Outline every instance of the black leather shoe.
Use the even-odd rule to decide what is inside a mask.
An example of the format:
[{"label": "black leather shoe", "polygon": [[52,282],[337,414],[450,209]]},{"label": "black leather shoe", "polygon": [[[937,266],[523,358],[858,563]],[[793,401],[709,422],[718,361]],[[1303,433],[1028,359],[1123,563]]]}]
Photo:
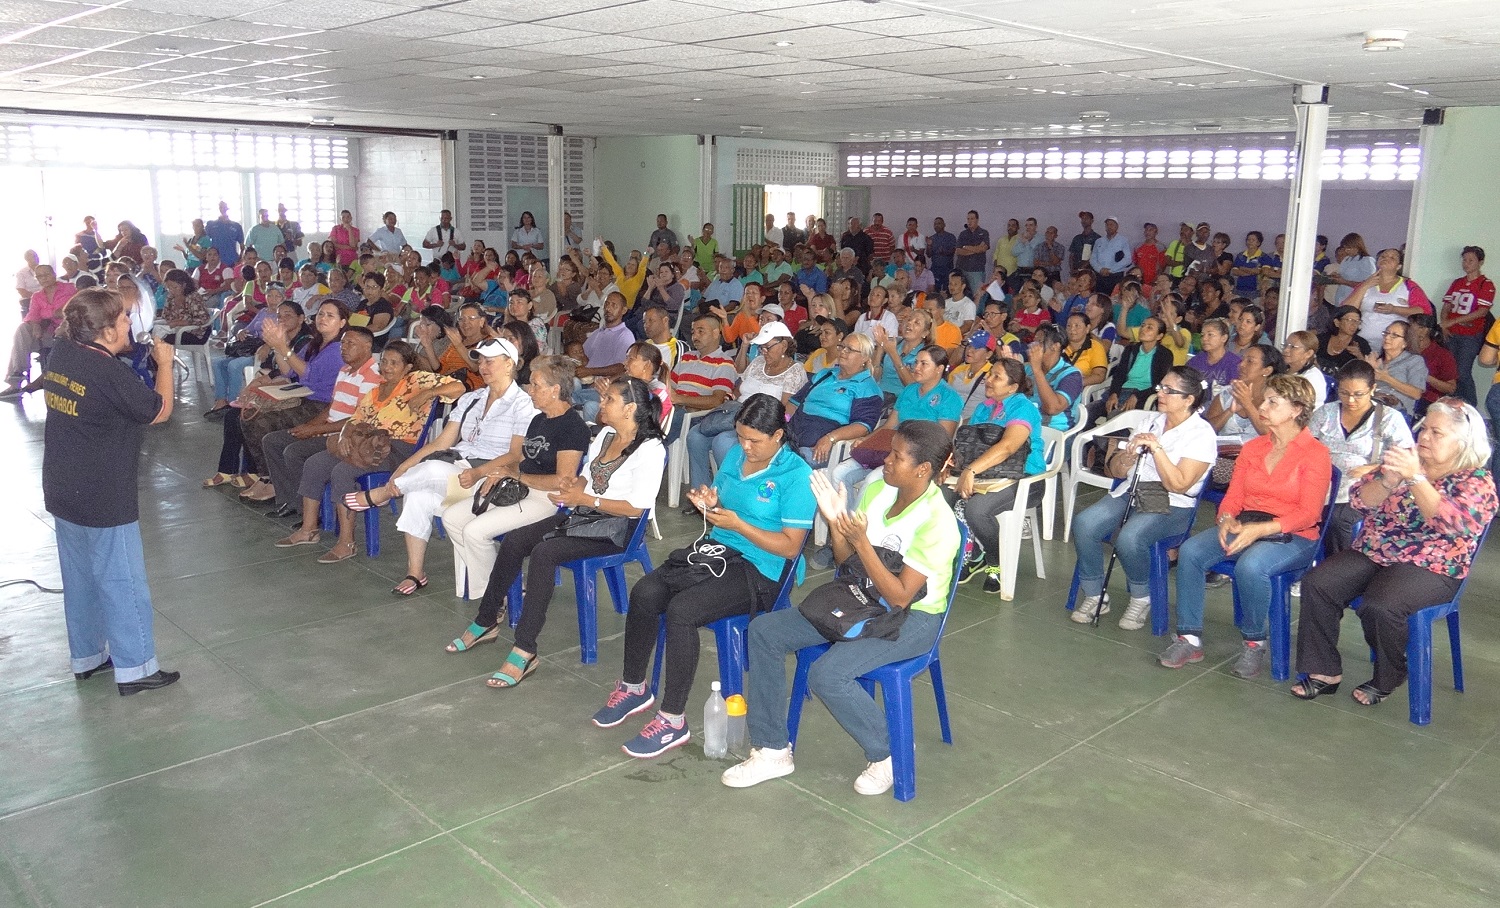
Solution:
[{"label": "black leather shoe", "polygon": [[279,506],[266,513],[267,517],[279,519],[289,517],[300,514],[301,508],[289,504]]},{"label": "black leather shoe", "polygon": [[86,680],[93,676],[95,673],[103,671],[113,671],[112,659],[108,658],[103,663],[85,672],[75,672],[75,680]]},{"label": "black leather shoe", "polygon": [[120,696],[128,696],[144,691],[166,687],[180,680],[180,673],[159,670],[154,674],[134,681],[117,684]]}]

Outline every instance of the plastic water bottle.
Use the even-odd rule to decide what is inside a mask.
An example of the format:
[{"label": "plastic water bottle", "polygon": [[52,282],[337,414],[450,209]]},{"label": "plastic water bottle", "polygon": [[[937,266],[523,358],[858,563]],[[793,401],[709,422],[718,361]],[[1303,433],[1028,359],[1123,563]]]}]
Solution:
[{"label": "plastic water bottle", "polygon": [[714,681],[711,686],[711,693],[704,706],[704,753],[707,758],[720,759],[727,755],[727,704],[720,692],[720,682]]},{"label": "plastic water bottle", "polygon": [[745,698],[738,693],[726,699],[727,719],[727,747],[729,752],[741,756],[748,756],[747,743],[747,704]]}]

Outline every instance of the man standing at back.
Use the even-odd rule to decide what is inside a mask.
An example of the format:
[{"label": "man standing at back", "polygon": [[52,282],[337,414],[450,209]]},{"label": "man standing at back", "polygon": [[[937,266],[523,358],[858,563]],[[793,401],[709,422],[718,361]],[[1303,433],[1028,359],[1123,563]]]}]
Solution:
[{"label": "man standing at back", "polygon": [[[669,250],[676,251],[678,247],[678,239],[674,231],[669,228],[667,214],[658,214],[656,218],[656,229],[652,232],[647,248],[654,249],[662,242],[667,242]],[[711,236],[711,231],[706,232]]]},{"label": "man standing at back", "polygon": [[205,233],[211,241],[212,247],[217,250],[222,264],[227,267],[238,264],[245,241],[245,236],[242,226],[230,218],[228,203],[221,201],[219,205],[219,217],[205,225]]},{"label": "man standing at back", "polygon": [[882,268],[891,262],[896,245],[896,238],[893,232],[884,223],[883,213],[875,213],[873,217],[871,226],[866,230],[872,244],[873,253],[872,258]]},{"label": "man standing at back", "polygon": [[397,227],[397,215],[392,211],[386,211],[382,217],[383,225],[371,232],[369,240],[374,246],[377,252],[389,254],[393,256],[400,253],[402,247],[408,244],[403,232]]},{"label": "man standing at back", "polygon": [[272,263],[273,269],[280,266],[273,252],[277,246],[284,245],[285,241],[282,231],[271,221],[267,209],[258,209],[259,221],[252,227],[246,240],[247,244],[255,249],[261,261]]},{"label": "man standing at back", "polygon": [[854,253],[858,269],[865,274],[869,273],[870,262],[874,252],[873,241],[863,227],[859,218],[852,217],[848,219],[848,230],[840,237],[839,248],[848,249]]},{"label": "man standing at back", "polygon": [[786,223],[782,229],[782,248],[790,256],[794,251],[797,245],[805,243],[807,238],[805,233],[797,227],[795,212],[786,212]]},{"label": "man standing at back", "polygon": [[1099,234],[1093,230],[1094,215],[1090,211],[1080,211],[1078,216],[1081,224],[1081,230],[1071,241],[1069,249],[1069,271],[1075,271],[1081,268],[1091,266],[1094,245],[1099,241]]},{"label": "man standing at back", "polygon": [[1035,257],[1037,249],[1044,243],[1038,232],[1038,223],[1035,217],[1026,218],[1022,232],[1012,240],[1011,250],[1015,265],[1015,274],[1017,279],[1016,288],[1018,288],[1020,281],[1029,278],[1032,270],[1036,265]]},{"label": "man standing at back", "polygon": [[932,271],[935,285],[940,288],[948,286],[948,276],[954,270],[957,240],[953,234],[947,231],[944,219],[936,216],[933,222],[934,233],[927,238],[926,246],[929,256],[929,265]]},{"label": "man standing at back", "polygon": [[1008,282],[1015,277],[1017,273],[1018,263],[1013,251],[1013,245],[1020,232],[1020,222],[1013,218],[1007,220],[1006,234],[994,243],[993,263],[1004,270]]},{"label": "man standing at back", "polygon": [[966,227],[958,234],[954,267],[965,275],[967,285],[972,289],[984,287],[987,254],[991,247],[991,240],[988,231],[980,225],[979,216],[976,210],[969,210],[966,216]]},{"label": "man standing at back", "polygon": [[284,203],[279,203],[278,208],[278,218],[275,222],[276,227],[282,232],[285,247],[289,251],[302,247],[305,236],[299,222],[289,219],[288,210]]},{"label": "man standing at back", "polygon": [[1140,268],[1142,273],[1142,287],[1150,287],[1165,265],[1165,257],[1161,246],[1158,241],[1158,228],[1154,223],[1146,222],[1143,229],[1144,235],[1142,243],[1136,247],[1132,256],[1134,264]]},{"label": "man standing at back", "polygon": [[432,262],[437,263],[445,253],[452,252],[456,261],[461,261],[462,254],[467,248],[466,237],[452,223],[452,214],[450,210],[445,209],[440,212],[440,222],[429,230],[424,238],[422,245],[424,249],[429,250]]},{"label": "man standing at back", "polygon": [[1105,220],[1106,235],[1095,240],[1090,261],[1099,276],[1099,291],[1109,293],[1123,280],[1125,272],[1132,265],[1132,250],[1128,241],[1119,231],[1118,218],[1108,216]]}]

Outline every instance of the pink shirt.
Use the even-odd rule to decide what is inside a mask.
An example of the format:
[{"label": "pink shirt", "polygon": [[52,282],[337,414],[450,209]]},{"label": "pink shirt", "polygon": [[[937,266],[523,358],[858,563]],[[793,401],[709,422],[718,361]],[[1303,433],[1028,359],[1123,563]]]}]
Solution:
[{"label": "pink shirt", "polygon": [[67,302],[76,292],[76,287],[71,282],[57,281],[50,294],[45,290],[40,290],[31,296],[28,312],[24,318],[24,322],[59,322],[61,312]]}]

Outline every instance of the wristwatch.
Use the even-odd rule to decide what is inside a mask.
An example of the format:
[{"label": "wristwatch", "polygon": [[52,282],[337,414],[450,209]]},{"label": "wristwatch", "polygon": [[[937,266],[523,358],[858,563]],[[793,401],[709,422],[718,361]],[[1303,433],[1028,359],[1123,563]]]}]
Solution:
[{"label": "wristwatch", "polygon": [[1417,472],[1419,473],[1414,474],[1409,483],[1414,486],[1419,483],[1428,483],[1429,481],[1425,473]]},{"label": "wristwatch", "polygon": [[598,496],[594,496],[593,505],[596,510],[600,508],[601,504],[601,500]]}]

